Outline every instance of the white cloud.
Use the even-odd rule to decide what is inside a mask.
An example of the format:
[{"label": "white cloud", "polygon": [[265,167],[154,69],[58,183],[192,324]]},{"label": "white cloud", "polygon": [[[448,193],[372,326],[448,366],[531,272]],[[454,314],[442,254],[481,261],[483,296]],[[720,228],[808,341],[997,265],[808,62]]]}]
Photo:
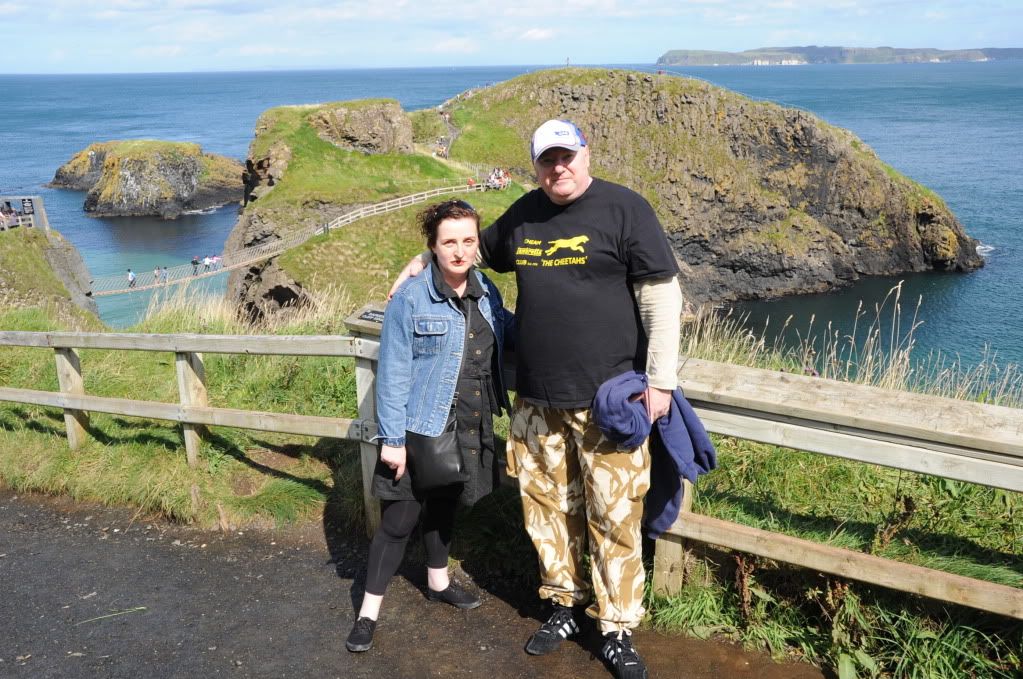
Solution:
[{"label": "white cloud", "polygon": [[49,53],[48,58],[51,62],[60,62],[64,61],[67,57],[67,51],[61,48],[59,49],[54,49]]},{"label": "white cloud", "polygon": [[555,37],[556,34],[554,30],[550,29],[531,28],[521,33],[518,37],[519,40],[530,41],[540,41],[549,40]]},{"label": "white cloud", "polygon": [[0,16],[9,16],[20,13],[25,10],[25,6],[9,2],[0,3]]},{"label": "white cloud", "polygon": [[230,56],[253,57],[284,56],[299,56],[303,57],[318,56],[324,53],[322,50],[298,47],[279,46],[271,45],[242,45],[244,46],[221,49],[215,55],[219,57]]},{"label": "white cloud", "polygon": [[469,54],[478,52],[480,48],[477,42],[470,38],[456,37],[452,37],[435,42],[420,51],[445,54]]},{"label": "white cloud", "polygon": [[212,22],[204,21],[191,21],[167,28],[162,26],[154,26],[149,30],[158,31],[174,39],[189,42],[215,42],[224,40],[228,35],[227,31]]},{"label": "white cloud", "polygon": [[133,52],[136,56],[141,57],[172,58],[180,56],[184,53],[184,48],[180,45],[153,45],[134,49]]}]

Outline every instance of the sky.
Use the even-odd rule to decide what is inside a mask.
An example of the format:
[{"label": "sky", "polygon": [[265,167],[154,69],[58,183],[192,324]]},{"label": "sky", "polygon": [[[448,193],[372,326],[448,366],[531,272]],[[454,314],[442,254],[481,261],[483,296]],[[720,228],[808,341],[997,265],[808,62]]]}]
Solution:
[{"label": "sky", "polygon": [[983,47],[1023,47],[1023,0],[703,0],[508,0],[501,2],[438,0],[377,0],[373,1],[285,0],[0,0],[0,24],[4,37],[0,58],[0,73],[91,73],[437,66],[597,64],[651,64],[669,49],[743,50],[766,46],[819,45],[960,48]]}]

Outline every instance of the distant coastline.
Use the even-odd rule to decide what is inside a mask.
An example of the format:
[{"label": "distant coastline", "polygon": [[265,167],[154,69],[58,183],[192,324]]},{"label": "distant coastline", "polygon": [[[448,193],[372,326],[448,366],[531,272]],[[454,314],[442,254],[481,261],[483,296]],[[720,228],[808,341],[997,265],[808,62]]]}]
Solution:
[{"label": "distant coastline", "polygon": [[734,66],[739,65],[762,66],[824,64],[942,63],[959,62],[982,62],[996,60],[1023,59],[1023,48],[979,48],[956,50],[942,50],[930,48],[909,49],[885,47],[868,48],[817,46],[796,47],[768,47],[738,52],[698,50],[670,50],[657,59],[656,66]]}]

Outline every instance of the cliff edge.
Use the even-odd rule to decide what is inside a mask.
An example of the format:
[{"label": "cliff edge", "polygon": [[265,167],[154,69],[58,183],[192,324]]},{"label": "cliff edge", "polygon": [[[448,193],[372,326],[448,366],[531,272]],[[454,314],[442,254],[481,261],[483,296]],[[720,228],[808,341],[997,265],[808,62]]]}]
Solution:
[{"label": "cliff edge", "polygon": [[89,293],[88,272],[78,250],[53,229],[47,233],[40,229],[20,228],[0,233],[0,312],[38,308],[44,310],[47,316],[66,328],[100,328],[96,303]]}]

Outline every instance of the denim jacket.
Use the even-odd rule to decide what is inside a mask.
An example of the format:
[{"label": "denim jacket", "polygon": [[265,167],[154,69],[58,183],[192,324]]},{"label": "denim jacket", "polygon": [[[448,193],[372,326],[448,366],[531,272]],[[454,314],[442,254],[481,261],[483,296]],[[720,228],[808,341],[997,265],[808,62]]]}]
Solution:
[{"label": "denim jacket", "polygon": [[[387,304],[382,331],[376,385],[376,405],[379,434],[373,439],[384,445],[399,447],[404,445],[406,430],[429,436],[440,436],[447,421],[461,368],[465,342],[466,320],[461,311],[440,295],[433,282],[432,263],[421,274],[407,280]],[[475,268],[470,275],[477,275],[485,291],[478,303],[480,311],[494,332],[498,365],[501,365],[506,330],[513,329],[513,314],[504,308],[499,292],[492,282]],[[502,406],[509,409],[500,369],[492,376]]]}]

